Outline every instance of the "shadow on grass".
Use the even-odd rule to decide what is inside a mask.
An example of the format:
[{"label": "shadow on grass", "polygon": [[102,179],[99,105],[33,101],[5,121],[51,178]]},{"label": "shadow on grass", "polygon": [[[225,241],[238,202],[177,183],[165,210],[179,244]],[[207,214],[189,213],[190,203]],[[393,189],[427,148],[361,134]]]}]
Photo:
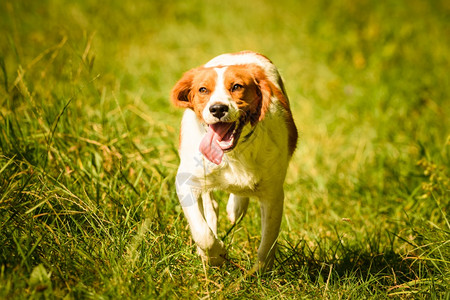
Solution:
[{"label": "shadow on grass", "polygon": [[445,277],[447,272],[436,265],[433,258],[424,256],[422,250],[403,253],[391,247],[383,251],[371,250],[373,244],[365,244],[346,246],[338,242],[334,245],[325,249],[319,245],[313,250],[306,241],[302,240],[297,244],[280,244],[275,269],[278,275],[287,279],[296,278],[301,281],[312,283],[324,287],[346,283],[350,286],[364,286],[367,290],[378,291],[383,290],[392,295],[406,291],[413,293],[424,292],[435,295],[440,292],[445,292],[447,281]]}]

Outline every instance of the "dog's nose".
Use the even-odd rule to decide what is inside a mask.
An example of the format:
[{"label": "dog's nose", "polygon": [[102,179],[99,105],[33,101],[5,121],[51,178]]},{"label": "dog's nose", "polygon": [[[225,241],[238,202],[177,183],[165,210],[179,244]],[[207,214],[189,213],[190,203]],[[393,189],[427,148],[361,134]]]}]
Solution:
[{"label": "dog's nose", "polygon": [[228,111],[229,109],[227,105],[219,104],[214,104],[216,105],[212,105],[209,109],[210,113],[215,117],[219,119],[223,117]]}]

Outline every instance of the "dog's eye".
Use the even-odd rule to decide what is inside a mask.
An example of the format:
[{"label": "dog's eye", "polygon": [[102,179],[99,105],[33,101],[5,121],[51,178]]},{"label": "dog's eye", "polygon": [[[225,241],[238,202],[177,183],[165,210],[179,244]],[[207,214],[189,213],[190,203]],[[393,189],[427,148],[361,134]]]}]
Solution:
[{"label": "dog's eye", "polygon": [[204,87],[201,87],[199,90],[200,93],[203,94],[207,94],[208,93],[208,89]]},{"label": "dog's eye", "polygon": [[234,84],[231,90],[233,92],[242,88],[243,88],[243,86],[239,84]]}]

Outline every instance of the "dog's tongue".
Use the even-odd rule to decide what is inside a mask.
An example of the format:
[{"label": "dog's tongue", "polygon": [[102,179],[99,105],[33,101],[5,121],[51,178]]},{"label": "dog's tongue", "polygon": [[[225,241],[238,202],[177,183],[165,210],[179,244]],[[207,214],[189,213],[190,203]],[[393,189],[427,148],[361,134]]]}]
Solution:
[{"label": "dog's tongue", "polygon": [[234,123],[224,123],[220,122],[215,124],[209,125],[207,131],[200,144],[199,149],[202,154],[210,161],[218,165],[221,163],[224,153],[223,149],[219,146],[218,142],[222,141],[223,138],[227,132],[231,127]]}]

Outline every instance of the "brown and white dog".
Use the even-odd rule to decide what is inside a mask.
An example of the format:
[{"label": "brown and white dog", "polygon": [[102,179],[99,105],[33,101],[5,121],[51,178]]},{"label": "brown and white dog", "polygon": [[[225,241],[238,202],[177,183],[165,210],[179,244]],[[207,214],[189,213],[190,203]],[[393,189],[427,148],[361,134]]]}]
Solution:
[{"label": "brown and white dog", "polygon": [[265,56],[249,51],[217,56],[204,65],[186,72],[173,88],[171,94],[171,100],[177,107],[186,108],[181,124],[179,154],[181,160],[176,179],[177,194],[190,227],[193,238],[197,245],[198,253],[212,265],[222,264],[226,255],[226,250],[222,241],[217,237],[217,220],[218,206],[211,196],[212,190],[221,190],[231,193],[226,208],[229,220],[234,223],[241,219],[246,212],[250,196],[259,199],[261,210],[261,239],[256,267],[260,269],[270,268],[273,262],[276,240],[278,236],[282,216],[284,196],[283,185],[289,161],[296,147],[298,135],[282,80],[276,67]]}]

